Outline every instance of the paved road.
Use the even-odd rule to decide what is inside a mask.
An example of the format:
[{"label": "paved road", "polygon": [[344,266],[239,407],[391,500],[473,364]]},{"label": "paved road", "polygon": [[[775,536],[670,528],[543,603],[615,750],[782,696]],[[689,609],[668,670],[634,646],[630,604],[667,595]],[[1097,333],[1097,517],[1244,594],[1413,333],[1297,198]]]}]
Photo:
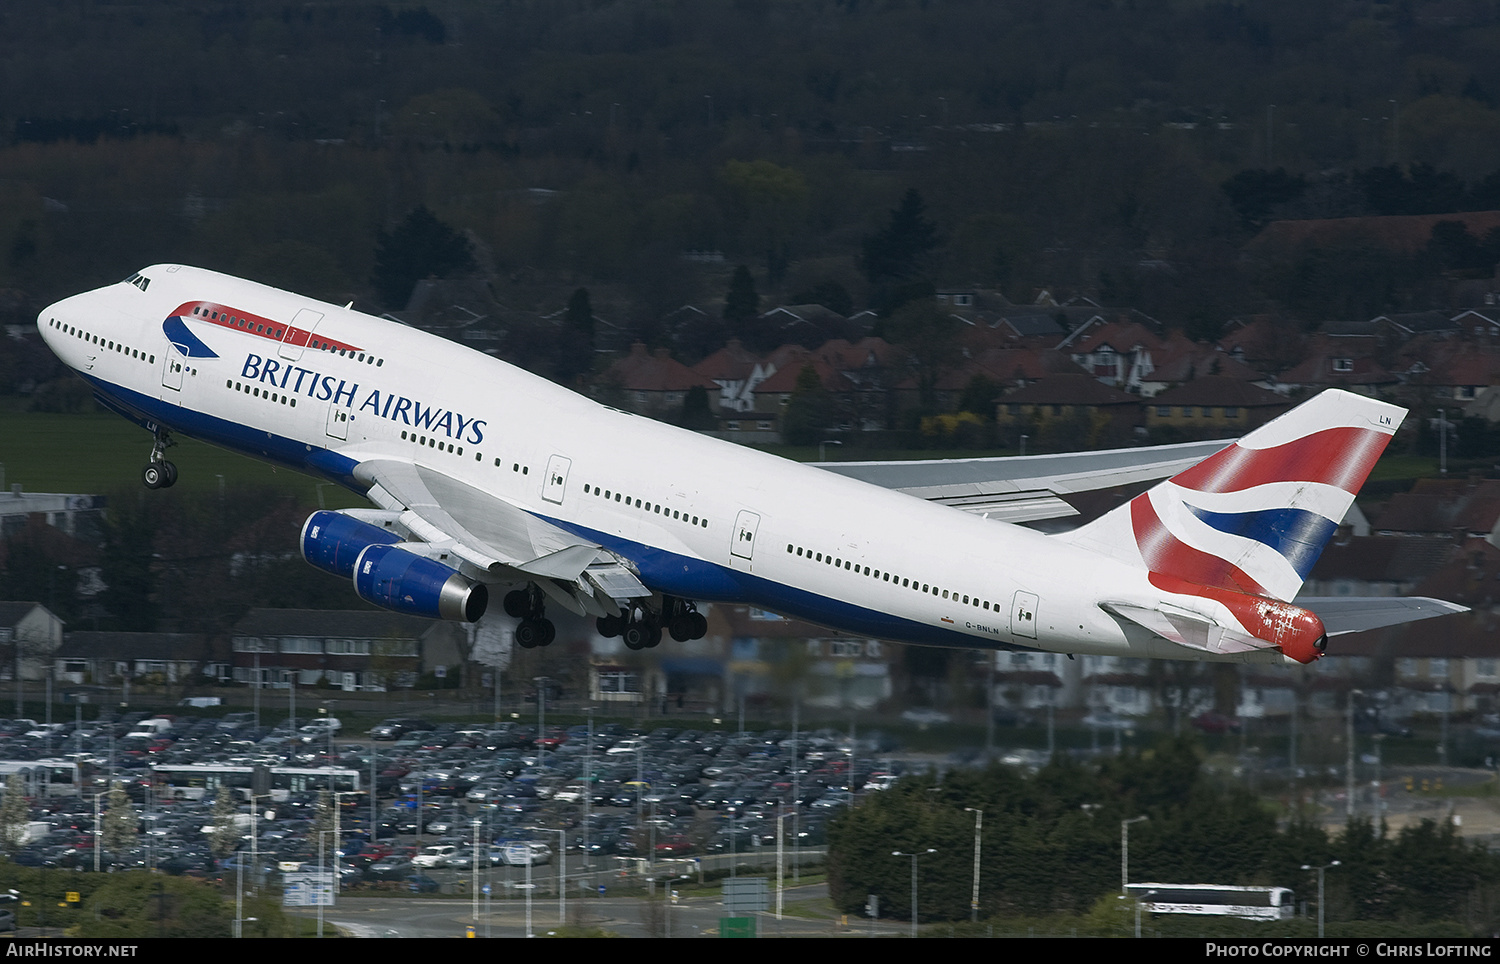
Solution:
[{"label": "paved road", "polygon": [[[343,897],[338,907],[325,909],[326,926],[338,926],[351,936],[415,938],[464,937],[467,927],[475,927],[477,937],[509,938],[544,935],[559,924],[556,898],[533,900],[529,928],[525,900],[494,900],[487,909],[482,905],[477,923],[468,900],[447,899]],[[650,905],[636,897],[569,899],[568,916],[576,925],[595,926],[628,937],[716,937],[723,908],[717,894],[690,897],[670,905],[658,903]],[[839,936],[853,932],[868,934],[868,923],[855,921],[852,928],[839,926],[836,921],[803,919],[786,916],[778,922],[772,913],[765,913],[758,922],[760,937]],[[827,897],[826,884],[787,888],[785,900],[790,904]],[[901,927],[885,921],[878,925],[881,934],[902,931]],[[317,913],[308,908],[294,912],[312,919]]]}]

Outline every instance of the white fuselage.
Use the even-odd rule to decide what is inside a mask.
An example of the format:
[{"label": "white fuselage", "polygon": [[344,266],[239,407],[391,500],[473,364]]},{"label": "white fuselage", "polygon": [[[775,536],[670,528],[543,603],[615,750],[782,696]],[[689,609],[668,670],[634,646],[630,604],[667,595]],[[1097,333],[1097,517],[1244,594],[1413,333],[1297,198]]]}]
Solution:
[{"label": "white fuselage", "polygon": [[364,490],[351,471],[366,459],[410,461],[465,483],[629,558],[649,589],[695,600],[748,603],[869,636],[930,644],[1181,658],[1184,652],[1108,615],[1099,601],[1159,598],[1144,571],[1027,529],[986,519],[606,407],[491,357],[400,324],[213,272],[181,266],[156,266],[141,273],[147,284],[125,282],[62,300],[39,316],[40,332],[59,357],[90,381],[105,403],[148,427],[160,426]]}]

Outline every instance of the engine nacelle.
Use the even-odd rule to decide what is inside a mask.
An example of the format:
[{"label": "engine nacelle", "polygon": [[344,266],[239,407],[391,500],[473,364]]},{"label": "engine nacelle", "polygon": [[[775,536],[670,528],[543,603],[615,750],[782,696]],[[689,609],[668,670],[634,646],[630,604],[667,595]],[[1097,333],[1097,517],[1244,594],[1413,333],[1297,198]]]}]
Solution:
[{"label": "engine nacelle", "polygon": [[300,540],[300,549],[305,561],[321,570],[344,578],[353,578],[356,560],[361,552],[373,545],[389,545],[402,541],[400,536],[381,527],[360,520],[339,512],[321,510],[308,517],[302,529]]},{"label": "engine nacelle", "polygon": [[389,544],[368,545],[360,552],[354,566],[353,580],[356,592],[362,599],[384,608],[411,615],[471,622],[477,621],[487,609],[488,591],[484,584],[471,581],[450,567]]}]

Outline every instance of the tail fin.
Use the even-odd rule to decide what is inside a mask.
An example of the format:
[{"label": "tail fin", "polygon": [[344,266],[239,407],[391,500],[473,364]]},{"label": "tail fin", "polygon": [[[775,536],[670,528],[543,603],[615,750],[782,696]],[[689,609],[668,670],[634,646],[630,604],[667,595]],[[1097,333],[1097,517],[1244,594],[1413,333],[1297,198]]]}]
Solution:
[{"label": "tail fin", "polygon": [[1294,597],[1406,413],[1403,408],[1342,391],[1328,390],[1254,431],[1235,443],[1094,521],[1057,538],[1159,574],[1203,586],[1289,601]]}]

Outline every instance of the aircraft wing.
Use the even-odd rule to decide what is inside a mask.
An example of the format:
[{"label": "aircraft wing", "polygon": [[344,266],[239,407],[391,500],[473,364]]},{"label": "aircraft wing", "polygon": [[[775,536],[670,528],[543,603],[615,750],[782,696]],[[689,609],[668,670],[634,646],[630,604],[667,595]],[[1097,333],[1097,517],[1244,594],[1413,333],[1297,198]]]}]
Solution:
[{"label": "aircraft wing", "polygon": [[356,466],[353,475],[370,486],[365,496],[382,509],[399,514],[397,524],[431,552],[449,553],[479,572],[500,581],[533,581],[551,598],[576,614],[600,616],[619,611],[622,601],[650,595],[625,560],[600,546],[582,539],[498,497],[426,467],[397,460],[368,460]]},{"label": "aircraft wing", "polygon": [[818,468],[998,520],[1017,523],[1078,515],[1077,511],[1061,497],[1066,495],[1167,478],[1188,468],[1233,443],[1231,439],[1067,454],[946,460],[816,463]]},{"label": "aircraft wing", "polygon": [[1297,597],[1293,603],[1317,614],[1324,624],[1328,634],[1332,636],[1381,628],[1432,617],[1469,611],[1469,607],[1429,597]]}]

